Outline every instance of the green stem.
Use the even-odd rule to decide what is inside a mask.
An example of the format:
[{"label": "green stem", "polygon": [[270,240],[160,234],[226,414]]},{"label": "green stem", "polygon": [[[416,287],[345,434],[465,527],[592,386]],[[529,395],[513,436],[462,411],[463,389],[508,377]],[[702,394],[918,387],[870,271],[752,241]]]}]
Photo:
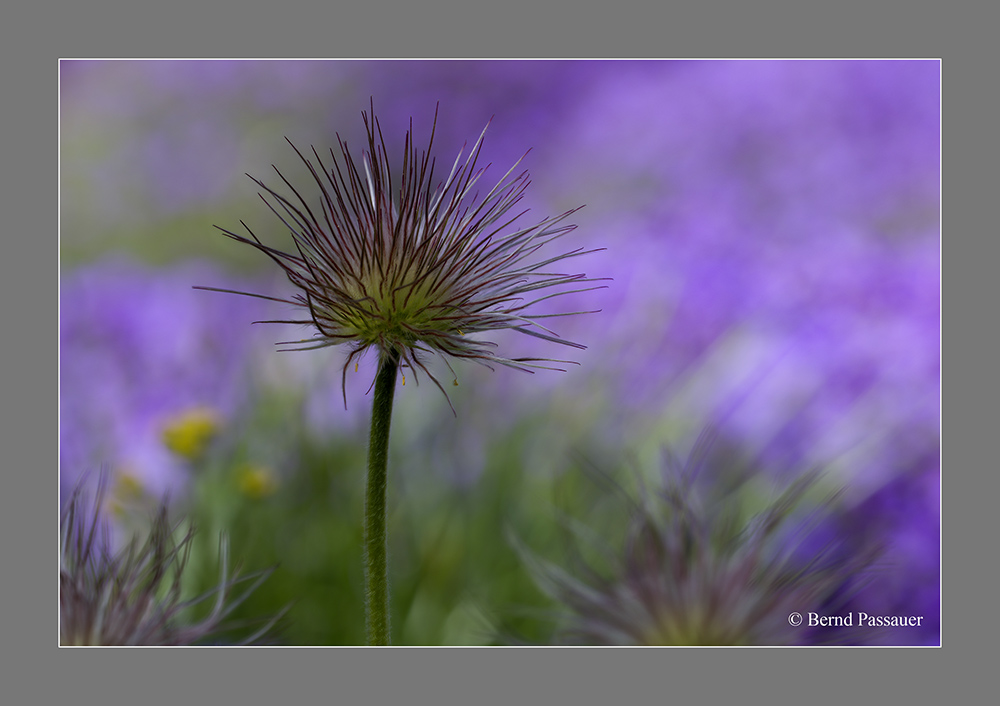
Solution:
[{"label": "green stem", "polygon": [[390,645],[386,516],[388,442],[396,377],[399,364],[398,353],[391,351],[382,353],[375,384],[368,461],[368,473],[366,491],[364,543],[365,547],[366,603],[366,620],[368,645]]}]

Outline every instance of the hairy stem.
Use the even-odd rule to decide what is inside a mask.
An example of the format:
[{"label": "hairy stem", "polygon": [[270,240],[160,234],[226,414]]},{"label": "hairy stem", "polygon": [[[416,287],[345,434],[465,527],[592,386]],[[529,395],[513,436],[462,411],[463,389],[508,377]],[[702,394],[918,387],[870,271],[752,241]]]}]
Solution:
[{"label": "hairy stem", "polygon": [[398,353],[390,351],[382,353],[375,384],[369,447],[365,510],[364,542],[365,546],[366,608],[367,637],[369,645],[390,645],[390,623],[387,552],[386,511],[388,443],[396,377],[399,365]]}]

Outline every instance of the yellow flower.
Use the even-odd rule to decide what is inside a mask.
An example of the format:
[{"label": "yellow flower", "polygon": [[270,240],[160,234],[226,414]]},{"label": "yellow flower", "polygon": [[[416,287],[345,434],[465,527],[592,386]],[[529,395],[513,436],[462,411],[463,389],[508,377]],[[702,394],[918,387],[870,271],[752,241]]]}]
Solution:
[{"label": "yellow flower", "polygon": [[244,463],[237,471],[237,483],[241,492],[254,499],[261,499],[274,493],[277,488],[278,482],[273,472],[268,468]]},{"label": "yellow flower", "polygon": [[214,411],[205,407],[196,407],[185,411],[170,419],[163,429],[162,438],[168,449],[187,460],[195,460],[203,454],[208,444],[217,435],[221,422],[219,415]]}]

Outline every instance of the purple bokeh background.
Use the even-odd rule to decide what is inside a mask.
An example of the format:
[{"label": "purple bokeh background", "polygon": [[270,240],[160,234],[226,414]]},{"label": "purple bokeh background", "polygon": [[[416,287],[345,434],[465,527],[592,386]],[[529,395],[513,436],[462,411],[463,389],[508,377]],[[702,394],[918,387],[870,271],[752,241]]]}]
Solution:
[{"label": "purple bokeh background", "polygon": [[[491,118],[481,160],[492,183],[531,147],[523,165],[532,172],[525,223],[586,203],[563,247],[604,247],[607,251],[569,262],[591,276],[614,278],[608,289],[565,298],[564,310],[603,309],[599,314],[553,320],[559,334],[589,346],[568,373],[517,374],[463,366],[453,398],[463,420],[459,432],[433,385],[401,390],[396,440],[466,482],[478,475],[485,443],[529,410],[551,424],[537,462],[553,460],[582,435],[637,452],[683,438],[710,421],[780,474],[822,462],[844,483],[861,531],[884,536],[896,569],[882,586],[879,610],[933,613],[932,628],[889,639],[934,644],[938,641],[940,342],[940,65],[934,61],[273,61],[63,61],[61,67],[62,288],[61,455],[64,487],[81,466],[94,463],[131,464],[157,489],[170,487],[180,473],[154,442],[163,417],[195,402],[233,411],[246,384],[244,367],[263,358],[256,347],[303,336],[271,328],[251,342],[248,321],[277,317],[254,300],[191,291],[190,284],[218,285],[272,273],[210,227],[238,228],[242,218],[263,238],[280,246],[285,236],[243,172],[278,185],[271,163],[300,184],[304,175],[283,136],[321,150],[336,144],[335,132],[360,151],[363,111],[373,100],[390,153],[399,153],[411,116],[418,144],[428,136],[435,107],[440,102],[435,147],[442,179],[461,145],[472,142]],[[351,382],[349,410],[342,409],[337,351],[321,361],[306,407],[307,421],[318,434],[363,424],[371,360]],[[562,357],[559,347],[515,335],[499,339],[508,353]],[[122,250],[141,261],[154,251],[157,269],[116,259]],[[213,266],[187,264],[192,257],[214,257]]]},{"label": "purple bokeh background", "polygon": [[203,407],[217,413],[220,426],[237,422],[249,400],[247,389],[250,341],[256,333],[248,324],[253,318],[251,300],[231,302],[208,298],[191,288],[191,282],[225,282],[239,289],[239,283],[207,263],[186,264],[166,270],[147,267],[127,258],[108,257],[93,265],[62,273],[60,322],[61,484],[64,496],[81,475],[102,468],[134,475],[153,498],[185,488],[186,463],[166,448],[161,437],[167,425],[180,414]]}]

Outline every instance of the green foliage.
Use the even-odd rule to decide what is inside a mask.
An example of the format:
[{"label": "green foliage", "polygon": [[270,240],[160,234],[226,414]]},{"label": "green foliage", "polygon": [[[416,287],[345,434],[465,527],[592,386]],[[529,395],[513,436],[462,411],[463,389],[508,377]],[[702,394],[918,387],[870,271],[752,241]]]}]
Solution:
[{"label": "green foliage", "polygon": [[[486,441],[484,470],[476,481],[458,485],[433,468],[415,466],[402,443],[392,446],[389,466],[388,525],[393,645],[503,644],[511,634],[533,642],[545,642],[551,627],[537,617],[551,605],[532,579],[508,537],[518,537],[553,558],[570,547],[568,524],[559,518],[599,514],[605,490],[581,473],[569,457],[562,468],[525,468],[525,462],[541,421],[527,416],[512,429]],[[231,428],[217,446],[217,453],[197,468],[188,512],[195,523],[207,529],[193,555],[194,591],[213,580],[217,547],[204,540],[224,531],[229,535],[234,559],[243,559],[245,570],[254,571],[277,565],[275,572],[239,608],[234,619],[259,619],[289,608],[274,641],[292,645],[364,645],[363,513],[366,447],[364,440],[335,436],[319,440],[294,421],[295,406],[277,398],[260,400],[243,428]],[[262,448],[268,448],[274,481],[270,494],[248,494],[243,479],[247,468],[263,465],[256,457]]]}]

